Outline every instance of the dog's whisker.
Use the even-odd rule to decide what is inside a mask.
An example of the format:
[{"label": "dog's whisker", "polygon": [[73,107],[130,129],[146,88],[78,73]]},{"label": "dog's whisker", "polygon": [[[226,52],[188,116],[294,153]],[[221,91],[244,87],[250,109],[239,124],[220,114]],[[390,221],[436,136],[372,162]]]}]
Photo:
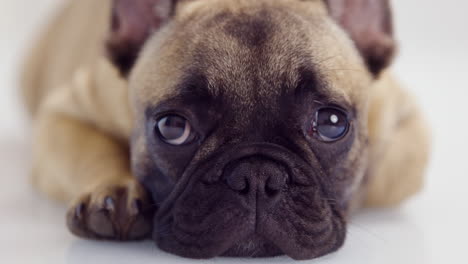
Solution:
[{"label": "dog's whisker", "polygon": [[321,65],[325,63],[325,62],[329,61],[338,57],[340,57],[343,55],[339,54],[335,54],[337,55],[330,56],[322,60],[315,63],[318,66],[323,66]]},{"label": "dog's whisker", "polygon": [[351,71],[356,72],[365,73],[365,71],[358,69],[345,69],[337,68],[335,69],[325,68],[328,72],[339,71]]}]

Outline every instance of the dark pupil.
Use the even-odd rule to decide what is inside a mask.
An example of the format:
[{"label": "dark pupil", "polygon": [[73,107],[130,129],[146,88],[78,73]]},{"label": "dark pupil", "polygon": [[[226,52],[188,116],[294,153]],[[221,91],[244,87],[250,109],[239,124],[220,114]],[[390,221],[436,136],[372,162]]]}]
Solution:
[{"label": "dark pupil", "polygon": [[342,111],[335,109],[323,109],[318,112],[317,120],[317,124],[316,128],[318,133],[326,140],[334,140],[338,139],[343,136],[346,132],[348,127],[348,121],[346,115]]},{"label": "dark pupil", "polygon": [[158,128],[161,135],[164,139],[168,140],[172,140],[180,138],[184,133],[186,124],[186,120],[184,118],[177,116],[169,116],[161,119],[158,123]]}]

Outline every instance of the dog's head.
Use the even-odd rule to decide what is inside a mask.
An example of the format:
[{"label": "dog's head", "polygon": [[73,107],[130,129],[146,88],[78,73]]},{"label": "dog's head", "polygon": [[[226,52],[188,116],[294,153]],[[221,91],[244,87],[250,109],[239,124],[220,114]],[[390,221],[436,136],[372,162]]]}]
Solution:
[{"label": "dog's head", "polygon": [[132,162],[135,175],[151,193],[158,209],[154,219],[154,239],[162,249],[185,257],[206,258],[220,255],[239,256],[268,256],[286,254],[296,259],[314,258],[336,250],[343,244],[346,231],[346,215],[360,185],[366,169],[367,111],[368,91],[382,69],[388,65],[393,51],[392,31],[388,3],[384,0],[150,0],[114,0],[112,31],[108,46],[114,62],[128,76],[135,119],[135,127],[132,143]]}]

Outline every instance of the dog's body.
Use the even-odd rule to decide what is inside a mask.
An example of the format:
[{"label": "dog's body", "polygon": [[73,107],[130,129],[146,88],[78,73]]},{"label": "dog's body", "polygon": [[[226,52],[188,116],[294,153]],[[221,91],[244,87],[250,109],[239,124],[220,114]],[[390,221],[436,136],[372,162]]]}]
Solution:
[{"label": "dog's body", "polygon": [[[332,188],[338,196],[328,197],[346,208],[337,213],[332,204],[316,206],[315,200],[297,196],[293,201],[305,199],[315,206],[311,209],[304,205],[293,212],[307,214],[319,211],[314,219],[321,219],[331,212],[345,216],[355,208],[366,206],[394,206],[420,189],[428,154],[428,132],[416,105],[386,71],[378,72],[379,64],[372,62],[369,72],[347,36],[329,21],[319,21],[328,13],[323,1],[280,0],[274,1],[207,0],[183,1],[175,11],[175,22],[166,27],[147,43],[135,66],[119,54],[113,65],[105,55],[104,44],[107,39],[111,46],[120,45],[119,36],[108,39],[112,1],[79,0],[70,2],[51,25],[34,50],[24,76],[24,94],[35,123],[34,169],[33,178],[37,187],[55,199],[74,202],[67,218],[69,226],[75,234],[89,238],[134,239],[147,237],[153,226],[151,218],[155,208],[146,206],[152,201],[159,207],[154,236],[163,249],[188,257],[209,257],[217,255],[245,255],[264,256],[285,253],[297,259],[316,257],[338,248],[344,239],[342,221],[330,218],[334,230],[322,249],[309,241],[279,244],[269,242],[283,239],[283,233],[274,233],[276,217],[289,218],[277,212],[288,210],[269,211],[267,218],[258,212],[256,221],[231,201],[238,198],[226,198],[213,189],[203,189],[194,178],[201,177],[195,167],[211,168],[205,166],[214,153],[221,153],[213,164],[223,163],[221,156],[227,155],[232,162],[236,153],[251,153],[235,159],[252,171],[262,167],[265,171],[300,170],[301,166],[319,164],[323,175],[337,175]],[[288,73],[300,68],[294,64],[301,59],[295,53],[281,54],[280,46],[302,46],[319,66],[317,86],[327,84],[327,96],[334,103],[348,102],[361,119],[354,122],[349,145],[330,150],[314,145],[312,154],[298,138],[300,151],[283,142],[291,132],[270,136],[273,131],[282,129],[282,125],[269,125],[282,118],[269,120],[279,109],[270,102],[288,103],[276,99],[261,100],[275,96],[276,90],[260,89],[254,94],[244,88],[250,86],[250,79],[243,74],[259,76],[255,87],[275,86],[276,81],[267,82],[284,73],[287,79],[295,79]],[[215,76],[210,81],[196,79],[197,84],[207,82],[213,98],[227,93],[230,99],[217,108],[219,100],[204,107],[192,106],[205,115],[222,112],[222,117],[213,117],[233,124],[219,136],[205,137],[199,151],[187,149],[183,154],[162,154],[165,148],[147,138],[146,118],[161,105],[165,107],[181,104],[178,98],[183,96],[171,89],[186,75],[183,62],[198,55],[195,66],[209,76]],[[186,225],[211,221],[211,211],[220,212],[215,221],[219,226],[207,223],[209,231],[202,225],[180,236],[178,229],[162,230],[164,225],[178,221],[178,228],[187,229]],[[231,223],[224,208],[228,208],[246,223],[261,221],[255,232],[242,227],[228,227],[222,223]],[[282,225],[292,229],[283,232],[313,232],[313,228],[293,220]],[[301,33],[301,20],[305,14],[314,14],[316,27]],[[268,63],[256,65],[247,59],[268,49]],[[246,119],[265,125],[266,132],[250,129]],[[205,192],[216,197],[222,209],[213,204],[205,205]],[[238,84],[234,87],[213,84],[230,78]],[[300,41],[299,35],[316,40],[309,48]],[[307,172],[288,173],[298,178],[317,169],[303,168]],[[176,181],[165,178],[152,178],[147,174],[163,174]],[[228,37],[218,37],[221,24]],[[256,193],[258,206],[267,207]],[[197,104],[183,97],[183,105]],[[250,185],[267,184],[258,182],[249,179]],[[213,181],[202,179],[206,187]],[[294,151],[298,156],[285,157]],[[251,157],[263,156],[259,162]],[[151,199],[140,183],[151,193]],[[242,120],[234,113],[242,112]],[[192,169],[192,178],[185,176]],[[275,164],[266,160],[281,160]],[[308,179],[300,183],[309,186]],[[332,158],[331,166],[325,155]],[[303,165],[300,157],[310,164]],[[123,52],[119,46],[114,52]],[[131,70],[130,78],[124,77]],[[165,239],[163,232],[170,233]],[[256,178],[261,179],[261,170]],[[258,48],[271,44],[268,48]]]}]

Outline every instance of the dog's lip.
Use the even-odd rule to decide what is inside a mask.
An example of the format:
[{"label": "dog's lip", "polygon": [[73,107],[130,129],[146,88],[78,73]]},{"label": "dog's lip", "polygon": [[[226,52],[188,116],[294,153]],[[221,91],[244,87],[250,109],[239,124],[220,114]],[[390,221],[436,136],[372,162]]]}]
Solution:
[{"label": "dog's lip", "polygon": [[[241,222],[237,223],[240,227],[236,237],[232,239],[228,239],[220,244],[211,245],[208,251],[202,251],[185,250],[192,248],[187,244],[183,243],[176,247],[160,247],[170,252],[184,257],[202,259],[220,256],[231,257],[272,257],[282,255],[286,255],[294,259],[299,260],[314,259],[330,253],[338,249],[344,242],[346,234],[346,229],[341,228],[346,224],[345,217],[331,205],[329,204],[329,208],[331,212],[330,218],[327,218],[327,224],[333,228],[333,239],[337,240],[331,244],[324,244],[324,247],[304,247],[303,245],[297,244],[293,238],[281,235],[275,231],[275,225],[271,226],[266,218],[270,218],[267,212],[263,210],[252,212],[254,215],[260,213],[263,217],[255,217],[255,221],[251,222],[250,229]],[[154,240],[159,244],[159,242],[167,239],[171,240],[171,236],[153,236]],[[175,223],[171,222],[166,224],[172,225]],[[318,236],[321,237],[321,233],[317,233]],[[183,246],[181,252],[179,246]],[[159,233],[152,233],[155,235]]]},{"label": "dog's lip", "polygon": [[[214,250],[213,249],[207,252],[200,251],[188,253],[184,250],[180,251],[180,248],[164,248],[169,252],[183,257],[199,259],[205,259],[219,256],[228,257],[252,257],[256,258],[263,257],[274,257],[284,255],[288,256],[296,260],[308,260],[317,258],[332,253],[342,246],[347,232],[342,232],[342,234],[337,233],[336,236],[342,236],[342,239],[338,239],[335,244],[331,245],[324,250],[323,248],[298,248],[290,245],[294,241],[274,240],[255,230],[254,232],[246,234],[243,238],[237,239]],[[161,240],[159,239],[155,239],[156,243],[160,245]],[[164,237],[163,240],[171,238]]]},{"label": "dog's lip", "polygon": [[[252,257],[256,258],[263,257],[273,257],[287,254],[281,247],[280,243],[277,243],[269,238],[255,227],[257,222],[253,222],[251,228],[244,226],[236,233],[240,235],[236,239],[229,241],[229,239],[218,245],[216,247],[208,246],[209,250],[205,252],[202,250],[193,251],[193,248],[189,244],[177,242],[177,247],[167,247],[166,242],[171,241],[178,241],[170,234],[175,230],[170,231],[161,236],[156,229],[153,232],[153,240],[163,249],[169,252],[183,257],[199,259],[203,259],[212,258],[220,256],[225,257]],[[161,243],[166,244],[166,246],[161,247]],[[168,224],[173,226],[174,223]]]}]

